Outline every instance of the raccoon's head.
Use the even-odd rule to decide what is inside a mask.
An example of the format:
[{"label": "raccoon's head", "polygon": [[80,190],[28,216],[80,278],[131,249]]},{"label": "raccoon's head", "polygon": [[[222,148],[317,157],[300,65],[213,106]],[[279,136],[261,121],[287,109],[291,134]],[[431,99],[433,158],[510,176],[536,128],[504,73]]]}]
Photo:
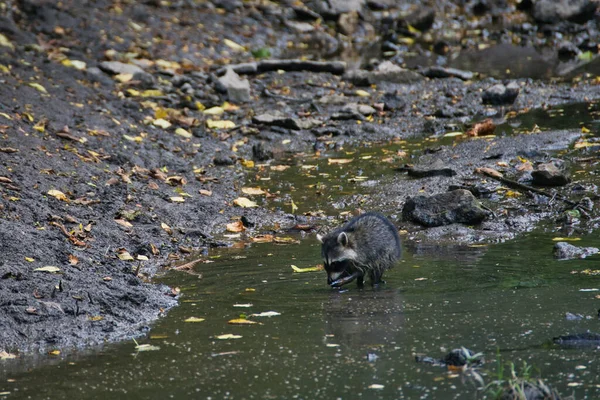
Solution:
[{"label": "raccoon's head", "polygon": [[336,235],[329,234],[324,236],[317,234],[317,238],[322,244],[321,250],[325,269],[328,275],[328,282],[329,284],[345,275],[349,275],[352,263],[357,257],[357,252],[352,248],[351,239],[346,232],[342,232]]}]

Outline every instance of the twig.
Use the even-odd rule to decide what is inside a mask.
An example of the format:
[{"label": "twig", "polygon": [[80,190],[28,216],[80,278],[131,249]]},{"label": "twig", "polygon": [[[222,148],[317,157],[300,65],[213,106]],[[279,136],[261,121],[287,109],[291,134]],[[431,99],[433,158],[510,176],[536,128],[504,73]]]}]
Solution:
[{"label": "twig", "polygon": [[571,206],[575,206],[578,204],[570,200],[565,197],[555,193],[550,194],[540,189],[535,188],[527,185],[522,184],[516,181],[503,177],[501,173],[493,169],[489,168],[476,168],[475,171],[477,173],[482,174],[488,177],[503,183],[515,189],[526,192],[532,192],[549,198],[553,200],[555,198],[564,202]]}]

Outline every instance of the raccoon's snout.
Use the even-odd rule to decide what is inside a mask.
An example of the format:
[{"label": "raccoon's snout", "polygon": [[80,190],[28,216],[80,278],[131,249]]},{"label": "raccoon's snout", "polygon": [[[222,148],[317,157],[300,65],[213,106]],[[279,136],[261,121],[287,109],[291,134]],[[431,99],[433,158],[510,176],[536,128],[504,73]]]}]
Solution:
[{"label": "raccoon's snout", "polygon": [[344,271],[339,271],[341,272],[332,272],[328,273],[328,284],[330,284],[340,278]]}]

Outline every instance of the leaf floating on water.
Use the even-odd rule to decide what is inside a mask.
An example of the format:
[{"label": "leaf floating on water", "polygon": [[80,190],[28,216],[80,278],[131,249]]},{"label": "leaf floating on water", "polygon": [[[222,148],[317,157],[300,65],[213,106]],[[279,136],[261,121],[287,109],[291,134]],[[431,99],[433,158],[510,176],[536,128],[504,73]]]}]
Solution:
[{"label": "leaf floating on water", "polygon": [[287,170],[287,169],[291,167],[287,165],[274,165],[270,166],[270,169],[274,171],[278,171],[279,172]]},{"label": "leaf floating on water", "polygon": [[297,205],[295,204],[293,200],[291,202],[292,214],[294,214],[298,209]]},{"label": "leaf floating on water", "polygon": [[215,336],[216,339],[223,340],[238,339],[243,337],[241,335],[229,334],[223,334],[221,335]]},{"label": "leaf floating on water", "polygon": [[186,319],[185,318],[184,322],[193,323],[202,322],[206,320],[203,318],[194,317],[190,317]]},{"label": "leaf floating on water", "polygon": [[266,311],[268,312],[263,312],[255,314],[251,314],[252,317],[270,317],[277,316],[281,315],[281,313],[273,311]]},{"label": "leaf floating on water", "polygon": [[270,234],[260,234],[262,235],[257,235],[249,239],[253,242],[258,243],[269,243],[274,241],[274,236]]},{"label": "leaf floating on water", "polygon": [[282,244],[299,244],[300,242],[300,241],[291,237],[275,237],[274,240],[275,243]]},{"label": "leaf floating on water", "polygon": [[352,159],[330,159],[332,158],[328,159],[328,164],[347,164],[352,162],[354,160]]},{"label": "leaf floating on water", "polygon": [[244,303],[240,304],[234,304],[233,307],[244,308],[249,308],[253,306],[253,304],[251,303]]},{"label": "leaf floating on water", "polygon": [[312,272],[320,271],[324,270],[324,266],[322,265],[318,265],[313,267],[301,268],[300,268],[295,265],[291,265],[293,272],[299,273]]},{"label": "leaf floating on water", "polygon": [[341,346],[338,344],[332,343],[328,343],[327,342],[326,347],[332,348],[336,348]]},{"label": "leaf floating on water", "polygon": [[386,386],[379,384],[372,384],[367,388],[372,389],[374,389],[379,390],[384,388]]},{"label": "leaf floating on water", "polygon": [[34,269],[34,271],[41,272],[55,273],[59,273],[61,271],[60,268],[59,268],[55,266],[45,266],[43,267],[42,267]]},{"label": "leaf floating on water", "polygon": [[149,344],[140,344],[142,345],[137,345],[135,346],[135,350],[139,352],[148,351],[155,351],[160,350],[160,347],[158,346],[153,345]]},{"label": "leaf floating on water", "polygon": [[415,281],[424,281],[429,279],[425,277],[421,277],[419,278],[415,278]]},{"label": "leaf floating on water", "polygon": [[260,188],[256,187],[244,187],[240,190],[242,190],[242,193],[249,195],[261,195],[266,194],[266,192]]},{"label": "leaf floating on water", "polygon": [[228,321],[228,324],[239,325],[246,325],[261,324],[258,322],[246,319],[240,318],[238,319],[233,319]]},{"label": "leaf floating on water", "polygon": [[492,119],[487,119],[483,121],[478,123],[477,123],[470,129],[466,132],[467,136],[486,136],[493,135],[495,131],[496,127]]},{"label": "leaf floating on water", "polygon": [[454,132],[449,132],[443,135],[443,137],[453,137],[462,136],[464,133],[460,131],[452,131]]},{"label": "leaf floating on water", "polygon": [[47,194],[59,200],[63,201],[68,202],[68,199],[66,195],[62,192],[61,191],[52,189],[47,192]]},{"label": "leaf floating on water", "polygon": [[5,351],[0,351],[0,360],[10,359],[14,359],[18,357],[14,354],[9,353]]},{"label": "leaf floating on water", "polygon": [[578,238],[562,237],[556,237],[551,240],[556,241],[580,241],[581,239],[582,238]]},{"label": "leaf floating on water", "polygon": [[243,208],[247,208],[258,207],[257,203],[245,197],[239,197],[233,201],[234,204],[238,206]]}]

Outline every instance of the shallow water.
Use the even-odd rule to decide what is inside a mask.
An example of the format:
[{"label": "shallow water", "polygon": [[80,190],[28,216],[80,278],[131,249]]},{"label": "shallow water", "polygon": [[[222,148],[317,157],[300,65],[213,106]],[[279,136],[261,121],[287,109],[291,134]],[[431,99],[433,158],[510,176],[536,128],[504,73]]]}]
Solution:
[{"label": "shallow water", "polygon": [[[386,275],[387,282],[381,289],[358,289],[352,284],[342,291],[328,289],[324,272],[293,273],[290,264],[305,268],[318,262],[319,249],[315,239],[304,239],[300,245],[255,244],[245,249],[221,249],[206,257],[214,263],[198,264],[195,269],[202,277],[172,272],[162,281],[182,288],[182,303],[154,326],[150,338],[139,341],[161,347],[157,351],[136,352],[134,342],[106,346],[100,353],[72,355],[58,362],[28,372],[8,373],[0,385],[7,398],[116,398],[139,399],[190,398],[278,399],[351,398],[434,398],[443,399],[475,397],[475,386],[439,367],[415,363],[415,353],[441,358],[447,351],[463,346],[486,355],[486,363],[482,369],[486,383],[495,378],[497,350],[503,360],[521,364],[523,360],[563,394],[575,393],[577,399],[600,397],[600,368],[597,349],[563,349],[547,344],[553,337],[564,334],[600,330],[596,313],[600,303],[596,292],[580,291],[599,287],[597,278],[571,274],[571,270],[594,269],[598,259],[558,262],[551,257],[552,237],[536,232],[520,240],[488,247],[430,248],[407,246],[403,261]],[[250,317],[262,325],[242,326],[228,325],[231,318],[274,310],[282,315],[270,317]],[[579,321],[567,321],[565,312],[577,313],[592,317]],[[243,336],[238,339],[218,340],[214,337],[227,333]],[[191,316],[205,318],[203,322],[187,323],[183,320]],[[252,304],[251,308],[238,308],[234,304]],[[384,385],[382,389],[369,389],[372,384]]]},{"label": "shallow water", "polygon": [[[571,273],[586,269],[598,269],[598,256],[576,261],[557,261],[552,258],[552,234],[539,230],[504,244],[450,247],[426,245],[405,240],[403,261],[385,276],[387,283],[377,290],[367,287],[361,290],[351,283],[341,291],[327,288],[325,272],[293,273],[291,264],[303,268],[320,264],[319,245],[313,236],[300,238],[300,244],[253,244],[246,247],[212,250],[195,268],[196,275],[172,271],[159,280],[182,290],[181,304],[153,326],[150,336],[138,342],[160,347],[153,351],[136,351],[135,343],[127,342],[67,355],[51,356],[41,355],[31,370],[27,360],[0,361],[0,399],[61,399],[66,398],[162,399],[166,398],[235,399],[327,399],[342,398],[429,399],[482,398],[474,383],[443,368],[414,362],[416,353],[441,359],[448,351],[462,346],[485,354],[486,361],[480,371],[486,384],[496,379],[498,353],[501,365],[511,362],[533,366],[533,376],[541,376],[564,395],[575,394],[575,399],[600,398],[599,348],[562,349],[551,344],[552,337],[589,331],[599,332],[600,284],[597,277]],[[323,209],[330,216],[351,208],[336,203],[342,194],[363,194],[378,188],[373,183],[396,176],[391,165],[380,161],[402,149],[417,154],[424,145],[421,141],[395,142],[384,147],[366,146],[290,164],[285,172],[261,172],[255,181],[247,183],[280,192],[282,200],[275,207],[290,207],[293,199],[299,213]],[[598,104],[569,106],[521,115],[499,126],[497,135],[530,130],[537,124],[541,129],[571,127],[581,124],[598,131]],[[227,324],[232,319],[273,310],[281,315],[249,318],[262,324],[243,326]],[[589,235],[575,245],[598,246],[597,238]],[[346,158],[357,160],[349,164],[329,164],[328,158]],[[429,138],[430,143],[448,144],[454,138]],[[576,321],[566,320],[567,312],[589,317]],[[238,339],[220,340],[215,337],[225,334],[240,335]],[[326,196],[318,193],[318,184],[327,185]],[[189,317],[205,318],[202,322],[184,322]]]}]

